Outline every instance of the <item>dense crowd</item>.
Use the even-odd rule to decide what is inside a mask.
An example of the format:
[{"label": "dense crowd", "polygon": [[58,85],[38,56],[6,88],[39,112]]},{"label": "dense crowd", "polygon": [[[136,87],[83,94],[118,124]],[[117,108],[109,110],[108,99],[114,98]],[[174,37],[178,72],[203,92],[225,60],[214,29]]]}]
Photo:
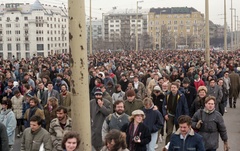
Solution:
[{"label": "dense crowd", "polygon": [[[158,143],[163,141],[164,135],[166,135],[164,150],[172,151],[177,148],[184,150],[188,148],[204,151],[213,151],[218,148],[219,134],[224,142],[224,149],[229,150],[227,132],[222,116],[226,113],[228,107],[235,108],[240,89],[240,51],[232,51],[227,53],[219,52],[211,52],[210,66],[207,65],[202,51],[147,51],[97,52],[88,58],[91,130],[92,136],[92,150],[101,151],[153,151],[158,147]],[[14,58],[7,60],[0,58],[0,93],[2,108],[0,116],[0,129],[6,130],[6,135],[2,134],[0,140],[5,140],[1,147],[2,151],[9,150],[6,146],[12,149],[17,131],[17,137],[21,138],[21,151],[33,151],[42,148],[46,151],[70,151],[77,150],[80,140],[78,132],[72,132],[71,115],[71,80],[70,59],[68,53],[46,57],[36,57],[18,60]]]}]

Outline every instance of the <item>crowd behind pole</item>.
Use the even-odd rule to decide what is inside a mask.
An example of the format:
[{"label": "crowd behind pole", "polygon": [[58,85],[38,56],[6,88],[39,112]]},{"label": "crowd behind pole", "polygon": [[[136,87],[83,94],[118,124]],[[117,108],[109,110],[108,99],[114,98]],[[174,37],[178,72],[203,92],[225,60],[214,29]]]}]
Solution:
[{"label": "crowd behind pole", "polygon": [[[168,149],[187,147],[210,151],[218,149],[219,134],[224,144],[224,150],[229,150],[227,133],[223,118],[224,114],[228,113],[228,108],[237,108],[236,103],[240,89],[240,51],[232,51],[227,53],[211,51],[210,55],[211,65],[207,65],[202,51],[181,51],[165,50],[163,51],[124,51],[118,52],[100,51],[88,57],[89,85],[89,100],[90,110],[92,150],[113,151],[123,150],[138,151],[150,151],[155,150],[160,142],[165,143]],[[56,54],[45,58],[34,56],[30,59],[24,59],[18,60],[14,57],[8,60],[0,59],[0,90],[2,107],[0,118],[1,128],[8,135],[2,135],[5,145],[0,146],[5,151],[7,146],[12,149],[15,139],[15,131],[21,140],[21,151],[38,150],[42,147],[46,151],[77,150],[80,142],[78,132],[72,132],[72,120],[79,117],[71,118],[72,88],[71,81],[70,58],[68,54]],[[185,146],[179,140],[188,140]],[[85,107],[79,105],[79,110]],[[164,124],[166,128],[164,132]]]}]

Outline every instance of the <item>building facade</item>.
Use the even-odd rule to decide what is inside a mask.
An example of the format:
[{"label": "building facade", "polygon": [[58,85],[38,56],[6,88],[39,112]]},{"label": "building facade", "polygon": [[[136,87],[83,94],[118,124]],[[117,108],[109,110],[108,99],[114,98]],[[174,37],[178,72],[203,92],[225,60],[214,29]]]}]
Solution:
[{"label": "building facade", "polygon": [[0,56],[6,59],[10,59],[14,57],[18,59],[25,58],[29,58],[35,55],[47,57],[48,55],[56,53],[67,53],[69,48],[68,32],[68,16],[65,8],[60,7],[41,4],[38,0],[36,0],[34,4],[12,3],[8,3],[0,5]]},{"label": "building facade", "polygon": [[103,33],[104,41],[108,44],[106,44],[109,48],[106,49],[124,49],[126,50],[135,49],[136,39],[136,30],[138,34],[139,48],[142,49],[141,36],[142,38],[144,34],[147,34],[147,24],[148,18],[147,20],[149,9],[139,9],[137,14],[137,11],[132,9],[126,9],[122,10],[118,9],[113,9],[107,13],[103,14]]},{"label": "building facade", "polygon": [[[93,50],[99,50],[97,49],[102,48],[103,36],[103,32],[102,34],[103,30],[102,31],[103,27],[103,23],[102,20],[92,20],[92,46]],[[88,21],[86,22],[87,36],[87,43],[88,49],[89,51],[90,39],[90,21]]]},{"label": "building facade", "polygon": [[186,7],[174,7],[170,8],[151,8],[148,15],[148,32],[151,37],[152,37],[153,41],[153,45],[154,49],[177,49],[181,47],[184,48],[199,48],[203,46],[204,38],[204,15],[195,9],[191,7],[192,8]]}]

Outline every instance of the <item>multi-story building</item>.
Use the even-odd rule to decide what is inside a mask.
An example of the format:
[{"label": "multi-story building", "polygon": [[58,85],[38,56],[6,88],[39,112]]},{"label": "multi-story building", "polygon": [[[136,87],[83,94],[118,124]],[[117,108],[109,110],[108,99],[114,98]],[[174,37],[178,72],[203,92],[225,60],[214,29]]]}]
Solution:
[{"label": "multi-story building", "polygon": [[[92,45],[94,50],[101,48],[101,46],[103,39],[103,35],[102,31],[103,27],[102,29],[103,24],[102,20],[92,20]],[[90,22],[88,21],[86,22],[87,32],[87,40],[88,46],[89,48],[90,40]]]},{"label": "multi-story building", "polygon": [[103,14],[103,21],[104,29],[103,27],[104,38],[105,42],[107,42],[108,49],[116,49],[120,48],[128,50],[131,49],[135,49],[136,32],[137,30],[139,41],[139,46],[141,50],[141,36],[145,34],[147,34],[147,18],[149,10],[150,9],[139,9],[137,14],[137,11],[132,9],[123,9],[125,10],[117,9],[113,9],[107,13]]},{"label": "multi-story building", "polygon": [[154,49],[166,48],[179,48],[180,46],[192,48],[198,48],[202,47],[203,43],[204,26],[204,15],[200,12],[193,8],[185,7],[174,7],[170,8],[151,8],[149,13],[148,16],[148,32],[151,37],[152,35]]},{"label": "multi-story building", "polygon": [[47,5],[43,5],[37,0],[33,4],[13,3],[8,3],[0,5],[0,56],[3,56],[3,58],[12,58],[14,55],[17,59],[24,58],[30,58],[34,54],[40,56],[47,56],[54,53],[67,53],[68,51],[69,40],[68,39],[68,16],[65,8],[54,6]]}]

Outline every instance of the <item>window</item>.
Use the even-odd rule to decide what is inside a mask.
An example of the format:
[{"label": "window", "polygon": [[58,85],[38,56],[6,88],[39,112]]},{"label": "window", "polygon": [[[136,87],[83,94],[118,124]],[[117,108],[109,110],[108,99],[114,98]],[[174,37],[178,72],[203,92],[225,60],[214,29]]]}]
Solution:
[{"label": "window", "polygon": [[16,50],[19,51],[21,50],[20,45],[18,42],[16,45]]},{"label": "window", "polygon": [[25,44],[25,50],[28,51],[29,51],[29,44]]},{"label": "window", "polygon": [[37,44],[37,50],[44,50],[44,44]]},{"label": "window", "polygon": [[9,42],[7,45],[7,50],[10,51],[12,50],[12,46]]},{"label": "window", "polygon": [[6,24],[7,29],[8,28],[11,28],[11,24]]},{"label": "window", "polygon": [[0,44],[0,51],[3,51],[3,44]]},{"label": "window", "polygon": [[174,21],[175,26],[177,23],[177,21]]},{"label": "window", "polygon": [[24,17],[24,20],[28,20],[28,17]]}]

